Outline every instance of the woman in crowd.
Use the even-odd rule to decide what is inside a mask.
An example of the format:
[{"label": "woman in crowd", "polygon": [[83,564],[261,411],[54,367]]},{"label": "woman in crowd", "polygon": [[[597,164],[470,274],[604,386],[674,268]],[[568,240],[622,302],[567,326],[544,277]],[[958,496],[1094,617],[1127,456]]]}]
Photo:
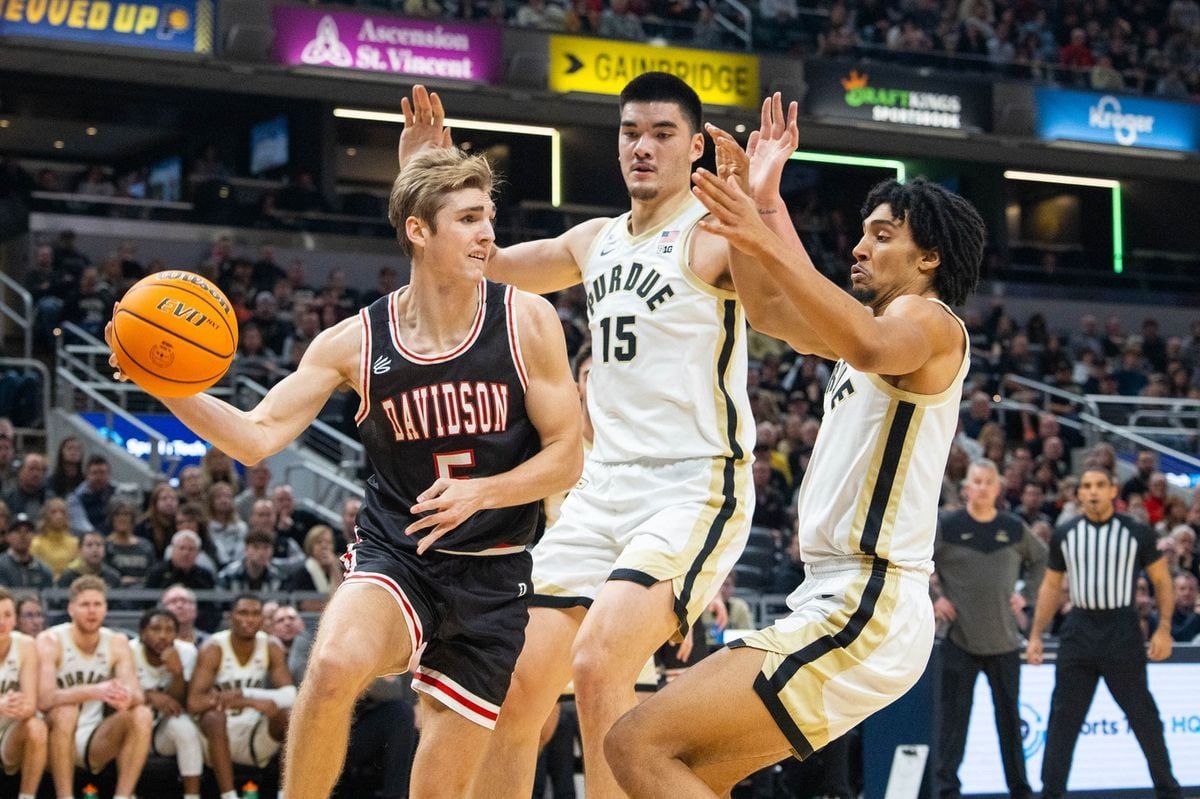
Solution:
[{"label": "woman in crowd", "polygon": [[79,553],[79,541],[70,529],[68,509],[65,500],[56,497],[48,499],[45,503],[39,520],[37,532],[32,540],[30,552],[50,568],[56,580]]},{"label": "woman in crowd", "polygon": [[178,499],[175,490],[165,482],[156,486],[151,492],[147,510],[133,530],[136,535],[147,540],[153,545],[156,557],[161,561],[176,529],[176,514],[178,507]]},{"label": "woman in crowd", "polygon": [[[329,595],[342,581],[342,565],[333,550],[333,530],[325,525],[314,525],[305,537],[303,546],[306,557],[303,563],[288,580],[287,589],[295,591],[317,591]],[[324,605],[324,600],[307,600],[300,603],[302,611],[319,611]]]},{"label": "woman in crowd", "polygon": [[49,480],[49,486],[55,495],[66,498],[84,479],[83,470],[84,450],[78,439],[72,436],[68,436],[62,440],[58,449],[53,470]]},{"label": "woman in crowd", "polygon": [[209,534],[216,548],[216,558],[221,568],[241,557],[243,540],[247,531],[247,524],[236,513],[234,503],[234,489],[228,482],[218,482],[211,485],[208,490]]}]

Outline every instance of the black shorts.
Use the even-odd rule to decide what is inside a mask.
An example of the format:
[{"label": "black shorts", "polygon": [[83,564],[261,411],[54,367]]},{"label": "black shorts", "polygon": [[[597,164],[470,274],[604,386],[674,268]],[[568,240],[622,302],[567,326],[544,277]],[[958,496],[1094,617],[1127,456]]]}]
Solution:
[{"label": "black shorts", "polygon": [[447,555],[430,551],[422,555],[371,539],[366,531],[360,531],[361,541],[350,546],[344,559],[348,562],[347,580],[368,582],[389,591],[404,614],[418,663],[413,672],[413,688],[436,699],[468,719],[493,729],[524,641],[531,590],[531,555],[527,552],[490,556]]}]

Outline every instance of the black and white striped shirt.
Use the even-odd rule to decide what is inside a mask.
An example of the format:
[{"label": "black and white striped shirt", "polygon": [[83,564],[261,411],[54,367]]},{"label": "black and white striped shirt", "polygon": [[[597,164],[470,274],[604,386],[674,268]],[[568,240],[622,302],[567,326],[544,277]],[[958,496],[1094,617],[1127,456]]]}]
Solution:
[{"label": "black and white striped shirt", "polygon": [[1071,602],[1074,607],[1091,610],[1107,610],[1131,607],[1134,603],[1137,574],[1162,555],[1156,548],[1156,536],[1151,528],[1124,514],[1116,514],[1104,522],[1094,523],[1085,516],[1079,516],[1060,526],[1052,536],[1047,568],[1067,572]]}]

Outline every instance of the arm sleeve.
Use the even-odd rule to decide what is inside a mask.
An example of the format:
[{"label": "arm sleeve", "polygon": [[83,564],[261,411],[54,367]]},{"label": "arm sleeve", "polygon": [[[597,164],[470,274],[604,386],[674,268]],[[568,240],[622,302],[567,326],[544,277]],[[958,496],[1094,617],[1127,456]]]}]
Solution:
[{"label": "arm sleeve", "polygon": [[1052,536],[1048,549],[1046,564],[1046,568],[1061,572],[1067,572],[1065,557],[1063,551],[1063,541],[1065,537],[1065,527],[1058,527]]},{"label": "arm sleeve", "polygon": [[273,701],[278,708],[283,709],[292,707],[296,694],[296,686],[290,685],[272,689],[256,688],[242,688],[242,695],[250,699],[265,699]]},{"label": "arm sleeve", "polygon": [[1157,537],[1151,528],[1134,520],[1126,519],[1126,523],[1129,527],[1137,543],[1137,567],[1140,572],[1156,561],[1163,557],[1163,553],[1157,549]]}]

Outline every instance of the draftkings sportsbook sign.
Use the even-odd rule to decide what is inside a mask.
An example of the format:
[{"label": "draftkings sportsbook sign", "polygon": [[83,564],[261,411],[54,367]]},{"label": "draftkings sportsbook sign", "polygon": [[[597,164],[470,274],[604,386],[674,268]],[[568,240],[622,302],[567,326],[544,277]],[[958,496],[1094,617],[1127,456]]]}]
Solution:
[{"label": "draftkings sportsbook sign", "polygon": [[810,61],[805,66],[805,81],[808,85],[806,112],[811,116],[863,121],[908,128],[950,130],[989,130],[991,123],[991,90],[989,84],[949,76],[929,77],[880,65],[858,66],[842,63]]}]

